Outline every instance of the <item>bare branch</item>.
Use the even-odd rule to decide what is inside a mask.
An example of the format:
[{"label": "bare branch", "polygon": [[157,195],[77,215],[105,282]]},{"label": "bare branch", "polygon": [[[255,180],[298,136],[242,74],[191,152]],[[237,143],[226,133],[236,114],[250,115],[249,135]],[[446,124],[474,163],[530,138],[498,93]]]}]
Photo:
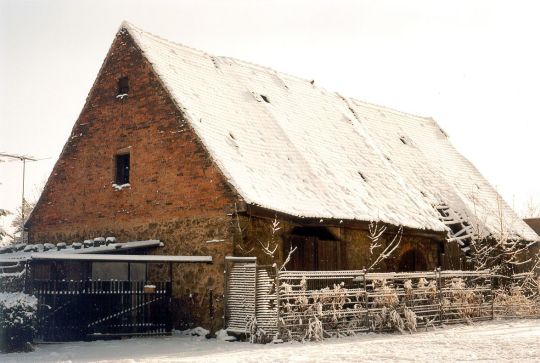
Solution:
[{"label": "bare branch", "polygon": [[[373,262],[370,261],[371,263],[367,271],[369,271],[376,267],[378,264],[387,259],[396,251],[399,246],[401,242],[403,232],[403,228],[401,225],[398,230],[392,239],[387,245],[385,249],[377,256]],[[370,223],[369,230],[369,237],[371,241],[370,248],[370,253],[371,253],[382,245],[378,242],[383,233],[385,233],[387,229],[386,225],[379,229],[375,222],[375,226],[372,226],[373,223]]]}]

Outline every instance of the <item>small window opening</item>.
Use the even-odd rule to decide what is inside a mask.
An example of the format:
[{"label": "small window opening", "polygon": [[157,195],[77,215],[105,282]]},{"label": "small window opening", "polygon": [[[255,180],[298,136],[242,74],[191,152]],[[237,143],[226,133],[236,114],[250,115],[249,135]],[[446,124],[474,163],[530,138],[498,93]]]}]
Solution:
[{"label": "small window opening", "polygon": [[261,97],[266,103],[270,103],[269,98],[266,96],[261,94],[260,97],[261,95]]},{"label": "small window opening", "polygon": [[130,154],[128,153],[126,154],[122,154],[116,155],[115,160],[116,171],[115,176],[115,183],[118,185],[130,184]]},{"label": "small window opening", "polygon": [[118,91],[117,95],[120,96],[126,96],[129,92],[129,85],[128,78],[127,76],[125,77],[121,77],[118,81]]},{"label": "small window opening", "polygon": [[367,182],[367,180],[363,173],[362,174],[359,170],[358,173],[365,182]]}]

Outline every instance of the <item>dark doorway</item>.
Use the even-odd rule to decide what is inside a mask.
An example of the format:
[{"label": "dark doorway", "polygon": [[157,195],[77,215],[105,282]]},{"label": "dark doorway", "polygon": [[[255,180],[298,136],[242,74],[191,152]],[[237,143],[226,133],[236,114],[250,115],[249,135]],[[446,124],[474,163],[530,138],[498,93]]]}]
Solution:
[{"label": "dark doorway", "polygon": [[422,253],[415,248],[409,250],[402,255],[399,262],[399,272],[427,271],[427,264],[425,259]]},{"label": "dark doorway", "polygon": [[286,266],[287,270],[312,271],[318,271],[341,270],[346,268],[345,242],[338,239],[326,228],[322,227],[295,227],[284,244],[284,256],[287,256],[291,247],[296,249],[292,256],[288,265]]}]

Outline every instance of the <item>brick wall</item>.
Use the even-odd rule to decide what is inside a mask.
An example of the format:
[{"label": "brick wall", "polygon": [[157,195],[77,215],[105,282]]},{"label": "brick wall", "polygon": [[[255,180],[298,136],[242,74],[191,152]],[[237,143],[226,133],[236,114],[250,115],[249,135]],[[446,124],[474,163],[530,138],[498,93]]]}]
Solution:
[{"label": "brick wall", "polygon": [[[30,221],[30,237],[36,237],[45,234],[71,231],[73,225],[88,232],[110,228],[112,231],[118,223],[130,224],[196,215],[207,215],[221,216],[235,196],[180,113],[170,99],[151,69],[127,34],[121,34],[115,40],[103,67],[49,180],[39,203]],[[130,187],[117,192],[112,186],[114,174],[114,155],[120,150],[131,150]],[[117,79],[122,76],[129,76],[130,95],[124,99],[117,99]]]},{"label": "brick wall", "polygon": [[[162,254],[189,255],[211,255],[215,259],[212,265],[176,265],[174,287],[175,316],[177,323],[194,323],[210,327],[218,327],[221,321],[220,300],[223,289],[223,256],[232,253],[232,238],[229,232],[231,219],[228,215],[238,198],[229,186],[175,106],[128,34],[120,32],[115,39],[98,77],[28,224],[30,240],[34,242],[78,241],[99,236],[116,236],[119,241],[151,239],[159,239],[165,242],[165,247],[154,252]],[[119,190],[113,188],[115,170],[114,157],[118,152],[128,150],[131,154],[130,187]],[[117,98],[117,81],[122,76],[129,77],[129,94],[127,98]],[[206,243],[210,240],[224,240],[217,243]]]}]

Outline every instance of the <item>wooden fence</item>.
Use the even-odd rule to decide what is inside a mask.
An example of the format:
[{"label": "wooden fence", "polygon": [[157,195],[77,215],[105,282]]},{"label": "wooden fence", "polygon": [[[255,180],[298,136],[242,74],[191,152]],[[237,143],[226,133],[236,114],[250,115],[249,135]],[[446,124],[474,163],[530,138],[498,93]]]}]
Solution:
[{"label": "wooden fence", "polygon": [[32,292],[38,299],[38,309],[37,316],[39,325],[38,338],[44,341],[58,341],[89,340],[116,336],[137,335],[158,335],[170,333],[171,329],[169,306],[171,291],[171,282],[161,282],[150,285],[138,281],[52,280],[50,281],[32,281]]},{"label": "wooden fence", "polygon": [[274,267],[257,265],[255,259],[242,259],[228,258],[226,271],[225,322],[228,331],[256,336],[259,341],[276,339],[298,340],[347,335],[357,332],[397,330],[414,330],[418,327],[493,319],[500,310],[495,304],[492,274],[488,271],[442,271],[403,273],[367,273],[361,270],[339,271],[277,271]]}]

